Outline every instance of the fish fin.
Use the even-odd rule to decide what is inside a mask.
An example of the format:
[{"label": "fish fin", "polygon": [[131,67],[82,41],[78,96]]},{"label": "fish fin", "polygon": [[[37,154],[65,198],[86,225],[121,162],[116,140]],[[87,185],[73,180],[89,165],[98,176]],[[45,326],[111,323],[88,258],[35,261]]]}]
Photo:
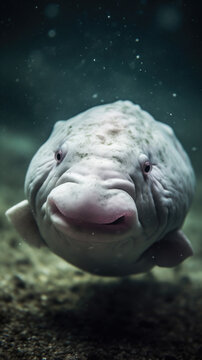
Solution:
[{"label": "fish fin", "polygon": [[7,210],[5,214],[17,231],[22,237],[24,239],[31,245],[39,248],[40,247],[45,244],[41,236],[37,225],[33,215],[31,209],[27,200],[23,200]]},{"label": "fish fin", "polygon": [[172,267],[177,265],[193,254],[193,249],[191,244],[187,237],[186,237],[182,231],[174,231],[169,233],[162,239],[153,245],[149,250],[150,256],[152,256],[155,265],[162,267]]}]

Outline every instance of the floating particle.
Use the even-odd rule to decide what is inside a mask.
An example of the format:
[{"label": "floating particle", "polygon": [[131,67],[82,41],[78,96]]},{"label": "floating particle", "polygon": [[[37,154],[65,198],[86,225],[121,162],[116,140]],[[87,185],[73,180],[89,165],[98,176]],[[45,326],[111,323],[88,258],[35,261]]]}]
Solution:
[{"label": "floating particle", "polygon": [[48,35],[50,38],[54,38],[56,35],[56,31],[53,29],[52,29],[48,31]]}]

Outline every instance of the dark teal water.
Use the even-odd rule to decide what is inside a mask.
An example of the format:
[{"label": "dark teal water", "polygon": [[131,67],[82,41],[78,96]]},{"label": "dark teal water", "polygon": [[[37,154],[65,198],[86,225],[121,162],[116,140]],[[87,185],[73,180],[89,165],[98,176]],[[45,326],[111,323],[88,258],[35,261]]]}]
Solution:
[{"label": "dark teal water", "polygon": [[200,161],[201,147],[201,84],[202,74],[201,70],[202,52],[201,48],[200,3],[184,1],[115,1],[111,2],[99,1],[75,1],[39,1],[1,2],[0,23],[1,40],[0,73],[0,122],[4,127],[36,134],[39,141],[43,141],[57,119],[65,119],[85,109],[95,105],[114,101],[118,99],[129,99],[139,104],[157,119],[171,125],[186,148],[197,170],[201,169]]}]

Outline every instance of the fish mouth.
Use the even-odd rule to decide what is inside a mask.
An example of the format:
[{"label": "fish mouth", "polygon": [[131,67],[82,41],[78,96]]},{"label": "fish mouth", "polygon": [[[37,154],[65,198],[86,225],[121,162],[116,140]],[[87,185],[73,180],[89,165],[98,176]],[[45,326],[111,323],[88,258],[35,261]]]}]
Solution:
[{"label": "fish mouth", "polygon": [[68,235],[77,234],[89,235],[90,237],[98,235],[103,235],[103,237],[107,235],[113,236],[113,235],[117,236],[125,233],[131,230],[134,223],[135,215],[133,211],[120,211],[116,214],[112,214],[108,216],[104,216],[103,219],[99,218],[97,222],[93,221],[86,221],[81,218],[72,218],[63,214],[61,210],[57,207],[55,203],[48,201],[48,214],[52,223],[59,231]]}]

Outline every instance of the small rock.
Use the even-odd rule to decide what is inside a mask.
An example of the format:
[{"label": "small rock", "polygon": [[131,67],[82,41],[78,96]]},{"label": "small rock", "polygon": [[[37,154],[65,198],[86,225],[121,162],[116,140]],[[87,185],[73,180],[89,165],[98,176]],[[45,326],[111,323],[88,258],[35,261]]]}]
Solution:
[{"label": "small rock", "polygon": [[16,286],[17,287],[23,289],[27,288],[26,287],[26,283],[22,276],[19,274],[15,274],[17,275],[14,275],[13,279]]},{"label": "small rock", "polygon": [[8,293],[4,293],[3,295],[2,293],[1,300],[2,300],[7,303],[11,302],[12,300],[13,302],[13,296],[12,295]]},{"label": "small rock", "polygon": [[17,247],[18,249],[19,244],[19,240],[17,238],[13,237],[11,239],[10,237],[9,243],[11,247],[16,249]]}]

